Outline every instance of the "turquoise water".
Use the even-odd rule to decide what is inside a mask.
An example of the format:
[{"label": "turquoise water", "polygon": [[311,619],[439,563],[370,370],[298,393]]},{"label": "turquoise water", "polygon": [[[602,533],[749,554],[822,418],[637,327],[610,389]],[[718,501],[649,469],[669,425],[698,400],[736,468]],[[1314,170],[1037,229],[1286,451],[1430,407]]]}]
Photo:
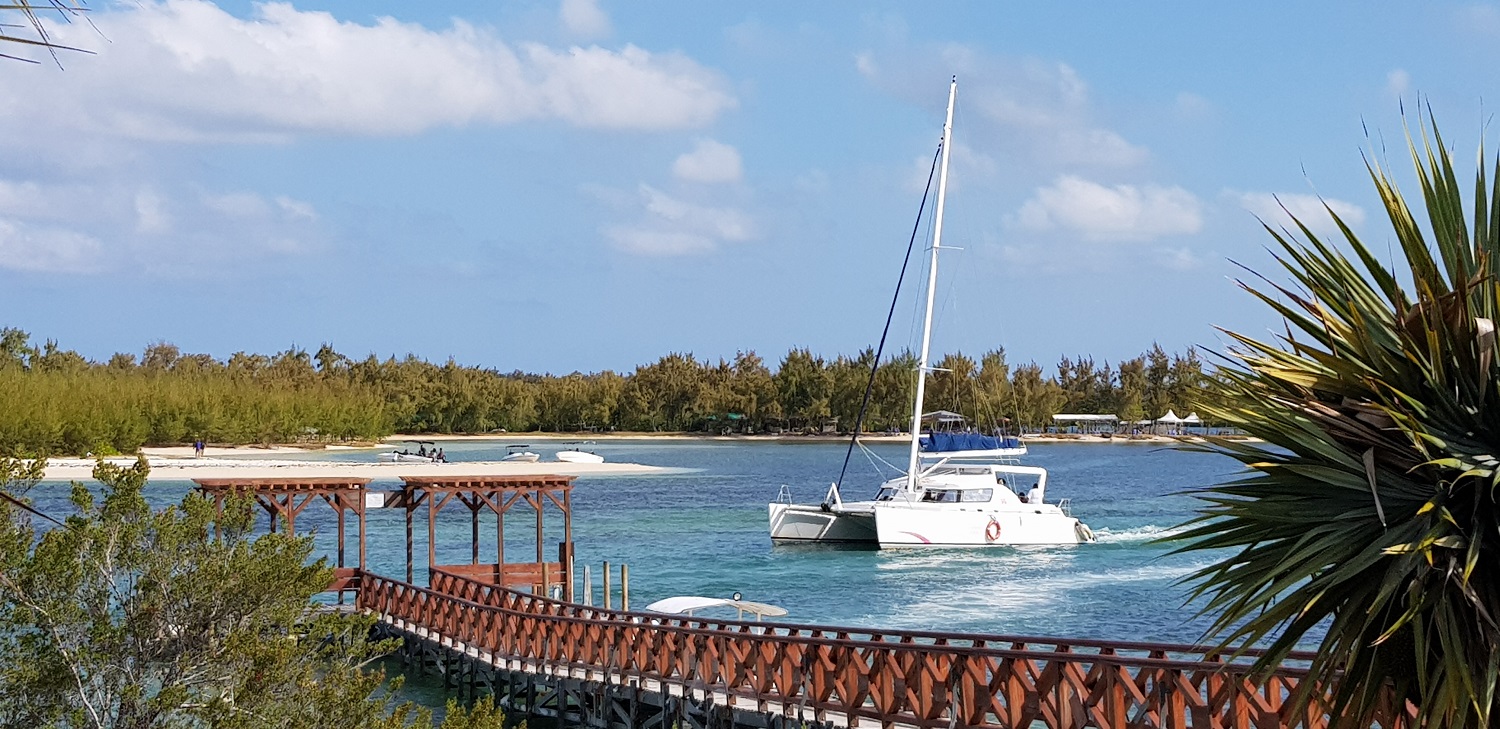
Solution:
[{"label": "turquoise water", "polygon": [[[1177,451],[1146,444],[1038,444],[1024,462],[1049,468],[1048,499],[1071,498],[1074,513],[1099,532],[1100,543],[1075,547],[914,550],[859,550],[806,546],[772,546],[767,535],[766,505],[786,483],[798,501],[818,501],[837,472],[845,449],[841,444],[624,440],[588,445],[608,459],[672,467],[666,475],[580,477],[573,495],[577,567],[590,566],[597,596],[602,562],[617,565],[630,565],[632,607],[673,595],[743,596],[788,608],[787,621],[872,627],[1178,642],[1199,641],[1207,624],[1187,602],[1188,591],[1178,580],[1210,561],[1207,555],[1171,555],[1168,548],[1151,543],[1191,517],[1196,501],[1179,492],[1233,476],[1238,465],[1223,457]],[[369,567],[389,576],[404,576],[404,522],[400,511],[372,510],[369,517]],[[440,515],[438,561],[469,562],[469,511],[454,504]],[[535,513],[522,505],[507,520],[506,551],[510,562],[535,558]],[[849,498],[867,497],[890,471],[877,472],[857,451],[844,489]],[[320,548],[332,553],[334,525],[330,510],[314,504],[298,520],[299,530],[317,529]],[[488,460],[504,455],[504,444],[443,443],[451,461]],[[417,581],[424,581],[426,533],[425,510],[418,510],[415,525]],[[551,510],[544,526],[548,559],[554,559],[563,524]],[[493,518],[481,518],[481,561],[493,561],[495,533]],[[154,500],[175,501],[191,484],[165,482],[150,486]],[[370,461],[372,452],[314,453],[306,458]],[[873,446],[886,461],[902,462],[905,450],[895,444]],[[537,445],[533,449],[547,458],[561,445]],[[347,554],[352,565],[358,552],[351,546]]]},{"label": "turquoise water", "polygon": [[[1073,511],[1100,535],[1100,543],[1073,547],[912,550],[862,550],[809,546],[772,546],[767,535],[766,505],[785,483],[797,501],[818,501],[838,472],[845,446],[834,443],[703,442],[646,440],[603,441],[588,446],[608,459],[670,467],[664,475],[580,477],[573,493],[573,527],[578,571],[589,565],[597,603],[602,562],[615,564],[615,600],[618,605],[618,564],[630,565],[632,607],[673,595],[743,596],[788,608],[787,621],[873,627],[1179,642],[1199,641],[1207,625],[1190,604],[1180,579],[1211,561],[1208,555],[1171,555],[1168,548],[1151,543],[1191,517],[1196,501],[1180,492],[1232,477],[1238,465],[1224,457],[1183,452],[1145,444],[1037,444],[1023,462],[1049,468],[1048,499],[1071,498]],[[404,521],[399,510],[370,511],[368,553],[371,570],[396,577],[405,575]],[[469,511],[453,503],[439,516],[438,553],[440,563],[468,563],[470,555]],[[519,505],[506,523],[506,551],[509,562],[535,559],[535,512]],[[878,471],[856,450],[844,488],[847,498],[867,497],[891,470]],[[331,555],[335,544],[332,512],[320,503],[308,507],[298,521],[299,531],[316,530],[319,549]],[[504,443],[443,443],[451,461],[492,460],[504,455]],[[45,484],[32,494],[42,508],[66,512],[66,488]],[[426,511],[418,510],[415,521],[416,579],[425,581]],[[148,492],[155,503],[175,502],[192,485],[188,482],[153,482]],[[547,557],[554,560],[563,522],[551,508],[544,524]],[[492,516],[481,518],[481,562],[495,559],[495,528]],[[306,454],[309,459],[371,461],[369,450]],[[898,443],[871,446],[886,462],[902,462],[906,452]],[[563,446],[538,444],[532,449],[547,458]],[[357,560],[352,521],[347,562]],[[398,488],[393,480],[371,488]]]},{"label": "turquoise water", "polygon": [[[1071,498],[1073,511],[1100,535],[1100,543],[1073,547],[912,550],[857,550],[808,546],[772,546],[767,535],[767,506],[785,483],[798,501],[818,501],[837,474],[846,446],[832,443],[703,442],[613,439],[586,446],[611,460],[671,467],[664,475],[580,477],[572,495],[577,566],[591,565],[597,603],[601,562],[630,566],[632,607],[673,595],[743,596],[788,608],[787,621],[852,626],[1171,642],[1197,642],[1208,624],[1190,604],[1182,578],[1210,562],[1210,555],[1175,555],[1153,542],[1192,516],[1196,503],[1183,490],[1219,482],[1237,473],[1238,464],[1226,458],[1141,444],[1034,444],[1024,463],[1049,468],[1048,499]],[[370,510],[368,555],[371,569],[394,578],[405,576],[404,519],[399,510]],[[467,510],[454,504],[439,516],[439,562],[469,562],[471,533]],[[506,522],[506,552],[512,562],[535,558],[535,515],[520,505]],[[313,530],[318,548],[331,556],[336,542],[332,512],[320,503],[309,506],[297,522],[299,531]],[[850,498],[868,497],[891,470],[878,471],[856,451],[844,492]],[[440,711],[446,697],[439,679],[412,674],[401,696]],[[504,455],[504,444],[443,443],[451,461],[493,460]],[[67,513],[67,487],[46,482],[31,494],[45,511]],[[147,495],[156,504],[176,503],[193,485],[189,482],[152,482]],[[416,579],[425,582],[426,512],[419,509],[414,518]],[[551,508],[544,526],[549,559],[554,559],[563,524]],[[375,455],[368,451],[310,453],[296,458],[370,462]],[[481,560],[493,561],[495,528],[492,517],[481,520]],[[891,444],[872,446],[888,462],[903,462],[905,448]],[[536,444],[532,449],[548,459],[562,444]],[[353,565],[358,555],[352,521],[347,559]],[[371,485],[374,489],[400,487],[395,480]]]}]

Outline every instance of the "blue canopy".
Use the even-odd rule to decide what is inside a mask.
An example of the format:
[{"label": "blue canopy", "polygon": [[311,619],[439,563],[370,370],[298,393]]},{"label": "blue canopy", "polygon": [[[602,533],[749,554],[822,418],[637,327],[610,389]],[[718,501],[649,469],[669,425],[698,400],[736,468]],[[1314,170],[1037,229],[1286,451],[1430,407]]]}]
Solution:
[{"label": "blue canopy", "polygon": [[991,450],[1020,448],[1019,438],[1011,437],[1000,438],[974,433],[951,433],[937,432],[923,435],[920,440],[921,450],[927,452],[946,452]]}]

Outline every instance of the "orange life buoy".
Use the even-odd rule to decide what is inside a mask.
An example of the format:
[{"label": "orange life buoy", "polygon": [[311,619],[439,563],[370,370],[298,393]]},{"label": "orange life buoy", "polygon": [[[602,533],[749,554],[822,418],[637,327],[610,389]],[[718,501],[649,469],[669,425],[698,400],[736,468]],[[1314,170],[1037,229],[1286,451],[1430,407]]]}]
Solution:
[{"label": "orange life buoy", "polygon": [[1001,535],[1001,525],[997,520],[992,517],[986,527],[985,534],[987,541],[993,542],[999,539]]}]

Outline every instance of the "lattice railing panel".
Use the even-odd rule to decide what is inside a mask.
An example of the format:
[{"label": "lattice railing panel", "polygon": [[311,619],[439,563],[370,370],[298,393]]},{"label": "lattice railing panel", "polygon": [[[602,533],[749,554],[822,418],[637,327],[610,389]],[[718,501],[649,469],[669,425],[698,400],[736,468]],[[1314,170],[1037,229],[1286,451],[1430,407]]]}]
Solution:
[{"label": "lattice railing panel", "polygon": [[[358,605],[390,619],[425,628],[500,658],[603,671],[616,676],[654,679],[695,689],[711,689],[753,699],[843,714],[853,721],[926,727],[1027,727],[1038,720],[1050,727],[1120,729],[1131,727],[1292,727],[1325,729],[1330,719],[1318,701],[1298,713],[1289,698],[1306,672],[1299,666],[1284,667],[1261,682],[1251,679],[1246,662],[1187,646],[886,631],[710,620],[618,611],[564,603],[436,571],[429,590],[362,572]],[[1410,707],[1401,712],[1385,711],[1387,729],[1409,725]]]}]

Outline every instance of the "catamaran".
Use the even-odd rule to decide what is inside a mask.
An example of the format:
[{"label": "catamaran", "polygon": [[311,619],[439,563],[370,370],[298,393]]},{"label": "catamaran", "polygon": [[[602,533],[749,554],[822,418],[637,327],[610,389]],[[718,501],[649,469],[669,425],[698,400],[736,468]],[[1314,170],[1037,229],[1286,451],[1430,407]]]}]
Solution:
[{"label": "catamaran", "polygon": [[940,169],[926,295],[926,305],[913,408],[907,473],[884,482],[872,501],[843,501],[838,483],[833,483],[820,504],[793,504],[786,486],[768,509],[772,542],[802,542],[876,545],[881,548],[932,546],[1069,545],[1096,541],[1092,530],[1070,513],[1068,501],[1046,502],[1047,472],[1043,468],[1020,465],[1015,458],[1026,453],[1019,440],[964,432],[922,432],[923,422],[935,414],[923,414],[938,266],[943,226],[957,78],[952,81],[940,151]]}]

